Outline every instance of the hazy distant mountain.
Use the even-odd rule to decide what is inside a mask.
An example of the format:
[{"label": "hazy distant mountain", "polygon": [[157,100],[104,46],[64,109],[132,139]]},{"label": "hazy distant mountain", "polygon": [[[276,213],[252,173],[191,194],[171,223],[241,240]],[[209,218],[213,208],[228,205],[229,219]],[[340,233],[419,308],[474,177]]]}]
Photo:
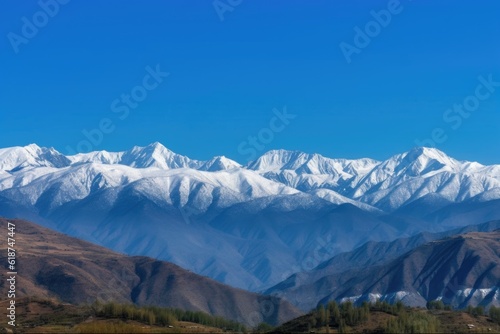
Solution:
[{"label": "hazy distant mountain", "polygon": [[[129,257],[106,249],[53,231],[25,221],[18,220],[10,221],[16,224],[16,242],[18,269],[18,297],[28,296],[55,297],[65,302],[78,304],[91,303],[96,300],[180,308],[186,310],[201,311],[254,326],[263,321],[274,324],[279,324],[300,314],[291,304],[278,298],[260,295],[233,288],[183,269],[173,264],[144,257]],[[0,218],[0,227],[7,231],[7,220]],[[6,282],[3,278],[0,283],[0,287],[5,287]]]},{"label": "hazy distant mountain", "polygon": [[225,157],[215,157],[207,161],[194,160],[170,151],[158,142],[144,147],[136,147],[124,152],[94,152],[65,157],[53,149],[41,148],[35,145],[0,149],[0,215],[25,218],[58,230],[128,254],[150,256],[170,261],[196,272],[235,286],[256,291],[266,289],[278,283],[293,273],[309,269],[341,252],[349,251],[369,241],[387,241],[425,231],[441,231],[500,218],[500,166],[483,166],[477,163],[459,162],[434,149],[417,148],[382,162],[369,159],[352,160],[327,158],[320,155],[280,150],[270,151],[245,167]]},{"label": "hazy distant mountain", "polygon": [[[295,274],[266,292],[266,293],[285,298],[304,310],[309,310],[319,303],[325,303],[331,300],[373,301],[379,298],[393,302],[400,299],[411,306],[425,306],[427,301],[439,299],[458,308],[463,308],[469,305],[500,305],[500,220],[456,231],[438,234],[423,233],[410,238],[399,239],[392,242],[368,243],[353,251],[340,254],[323,263],[311,271]],[[471,230],[488,231],[497,230],[490,232],[471,232],[437,240],[444,235]]]}]

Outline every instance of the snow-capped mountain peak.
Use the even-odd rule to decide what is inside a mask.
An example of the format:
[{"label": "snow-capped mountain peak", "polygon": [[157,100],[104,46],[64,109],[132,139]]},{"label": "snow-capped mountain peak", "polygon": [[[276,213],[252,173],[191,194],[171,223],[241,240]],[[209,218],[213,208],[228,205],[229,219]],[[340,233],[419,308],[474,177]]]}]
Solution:
[{"label": "snow-capped mountain peak", "polygon": [[208,171],[216,171],[227,170],[235,168],[239,168],[243,167],[240,164],[233,160],[229,159],[224,156],[217,156],[205,162],[204,162],[202,166],[198,168],[199,170]]},{"label": "snow-capped mountain peak", "polygon": [[95,163],[110,164],[110,165],[119,163],[124,152],[109,152],[104,150],[102,151],[97,151],[86,153],[81,153],[68,157],[71,161],[72,164],[89,163]]},{"label": "snow-capped mountain peak", "polygon": [[72,163],[88,163],[90,162],[108,164],[121,164],[136,168],[145,168],[154,167],[165,170],[180,168],[195,168],[201,165],[201,162],[189,159],[189,158],[175,153],[167,148],[159,142],[156,142],[143,147],[139,146],[134,146],[131,150],[120,152],[116,152],[98,151],[76,155],[69,157]]},{"label": "snow-capped mountain peak", "polygon": [[42,148],[35,144],[31,144],[23,147],[16,147],[0,149],[0,169],[6,171],[16,171],[27,168],[38,167],[52,167],[59,168],[69,166],[71,162],[68,158],[52,148]]},{"label": "snow-capped mountain peak", "polygon": [[144,147],[139,147],[137,146],[124,153],[121,163],[133,167],[139,168],[156,167],[162,169],[170,169],[191,167],[194,163],[189,158],[175,153],[168,149],[160,143],[156,142]]},{"label": "snow-capped mountain peak", "polygon": [[365,174],[380,162],[372,159],[357,159],[353,160],[345,159],[336,159],[328,158],[316,153],[311,154],[298,151],[276,150],[272,150],[267,152],[256,160],[248,164],[248,169],[259,171],[261,173],[267,173],[272,172],[276,173],[281,171],[292,170],[299,174],[313,174],[317,175],[324,174],[337,175],[346,173],[354,175]]},{"label": "snow-capped mountain peak", "polygon": [[[274,182],[326,200],[336,204],[349,203],[365,209],[374,207],[386,211],[391,211],[429,194],[437,194],[447,201],[458,202],[486,193],[489,200],[495,197],[500,187],[500,165],[484,166],[478,163],[457,161],[436,148],[416,147],[407,152],[393,156],[382,162],[370,159],[331,159],[318,154],[311,154],[298,151],[272,150],[245,166],[223,156],[218,156],[206,161],[194,160],[171,151],[158,141],[144,147],[136,146],[129,150],[120,152],[97,151],[66,157],[52,148],[42,148],[34,144],[23,147],[0,149],[1,189],[7,189],[15,184],[25,185],[45,174],[54,172],[50,168],[58,169],[76,167],[81,164],[124,165],[131,169],[110,168],[104,170],[122,171],[124,180],[136,180],[141,177],[140,169],[152,169],[165,171],[181,169],[211,172],[241,170],[249,172]],[[113,182],[103,183],[103,186],[122,183],[122,176],[113,176]],[[32,171],[23,177],[19,171]],[[10,178],[15,172],[16,178]]]},{"label": "snow-capped mountain peak", "polygon": [[457,160],[453,159],[448,156],[443,152],[439,150],[434,148],[421,147],[417,147],[405,153],[404,162],[413,167],[412,172],[418,175],[440,170],[440,169],[445,168],[450,171],[460,171],[461,164]]},{"label": "snow-capped mountain peak", "polygon": [[261,171],[262,172],[277,171],[286,169],[291,170],[298,168],[308,160],[310,159],[310,154],[298,151],[290,151],[281,149],[279,150],[271,150],[265,153],[256,160],[248,164],[248,169]]}]

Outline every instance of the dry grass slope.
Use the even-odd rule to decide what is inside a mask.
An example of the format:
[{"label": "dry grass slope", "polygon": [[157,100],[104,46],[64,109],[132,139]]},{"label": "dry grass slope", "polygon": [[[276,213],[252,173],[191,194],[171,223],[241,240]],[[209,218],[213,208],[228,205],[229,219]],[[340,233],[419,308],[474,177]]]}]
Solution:
[{"label": "dry grass slope", "polygon": [[[276,325],[300,315],[299,311],[289,303],[274,297],[265,296],[230,287],[205,277],[190,272],[170,263],[145,257],[132,257],[116,253],[102,247],[58,233],[26,221],[18,220],[10,220],[16,224],[16,243],[18,267],[17,297],[37,296],[43,298],[54,298],[72,304],[92,303],[96,300],[170,307],[202,312],[232,320],[252,326],[261,321]],[[0,218],[0,230],[6,230],[7,220]],[[3,289],[6,282],[2,277],[0,288]]]}]

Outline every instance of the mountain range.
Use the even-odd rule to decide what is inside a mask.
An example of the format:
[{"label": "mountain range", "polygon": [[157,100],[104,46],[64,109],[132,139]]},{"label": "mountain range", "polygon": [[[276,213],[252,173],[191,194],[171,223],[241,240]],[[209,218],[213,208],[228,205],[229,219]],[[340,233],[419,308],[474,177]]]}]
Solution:
[{"label": "mountain range", "polygon": [[359,304],[365,301],[374,302],[378,299],[393,303],[399,300],[410,306],[425,307],[428,301],[441,300],[446,304],[461,310],[469,305],[500,306],[500,220],[485,223],[439,233],[420,233],[408,238],[402,238],[389,242],[369,242],[352,251],[339,254],[322,263],[312,270],[294,274],[265,293],[284,298],[305,311],[333,300],[340,302],[349,300]]},{"label": "mountain range", "polygon": [[[349,300],[357,304],[366,301],[382,300],[392,302],[399,300],[410,306],[424,307],[428,301],[441,300],[457,309],[480,305],[487,307],[500,304],[500,289],[498,278],[500,274],[500,220],[435,234],[424,233],[390,242],[370,242],[353,251],[339,254],[310,271],[293,275],[262,295],[234,288],[188,271],[170,263],[142,256],[127,256],[87,242],[71,237],[23,220],[9,220],[0,218],[0,227],[6,230],[8,221],[16,225],[16,244],[18,280],[17,298],[34,297],[38,300],[56,299],[60,302],[76,305],[90,305],[96,301],[127,304],[132,303],[141,306],[156,306],[203,312],[239,322],[254,328],[263,321],[276,326],[297,317],[321,304],[334,300],[341,302]],[[5,288],[6,280],[1,279],[0,288]],[[300,307],[303,312],[293,306],[290,302]]]},{"label": "mountain range", "polygon": [[28,219],[61,232],[131,255],[149,256],[174,263],[194,272],[233,286],[254,291],[265,291],[295,273],[310,270],[340,253],[348,252],[369,242],[383,242],[411,236],[426,231],[435,233],[500,219],[500,165],[485,166],[475,162],[458,161],[436,149],[419,147],[382,161],[364,158],[355,160],[327,158],[317,154],[280,150],[269,151],[245,166],[222,156],[205,161],[194,160],[175,153],[157,142],[145,147],[136,147],[124,152],[101,151],[66,156],[53,149],[33,145],[0,149],[0,215]]},{"label": "mountain range", "polygon": [[[6,231],[8,221],[16,225],[16,239],[18,283],[17,298],[28,297],[36,297],[44,299],[55,298],[63,302],[78,305],[89,305],[96,301],[128,304],[133,303],[140,306],[150,305],[202,312],[232,320],[254,327],[262,322],[276,325],[300,315],[299,311],[289,303],[277,297],[261,295],[234,288],[188,271],[170,263],[146,257],[129,257],[22,220],[8,220],[0,218],[0,227]],[[3,278],[0,282],[0,288],[6,287],[7,281]]]}]

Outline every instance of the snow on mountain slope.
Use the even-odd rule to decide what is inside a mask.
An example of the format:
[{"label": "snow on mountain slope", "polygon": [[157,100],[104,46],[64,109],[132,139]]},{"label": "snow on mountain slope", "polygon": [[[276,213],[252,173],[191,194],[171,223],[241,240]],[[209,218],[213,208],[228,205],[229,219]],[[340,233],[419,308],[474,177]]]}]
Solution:
[{"label": "snow on mountain slope", "polygon": [[171,203],[171,199],[174,194],[179,198],[179,204],[183,206],[189,201],[198,201],[197,210],[206,208],[214,202],[220,207],[224,207],[243,201],[261,197],[297,193],[297,190],[264,178],[257,174],[243,169],[233,169],[229,171],[207,172],[184,168],[168,170],[153,168],[134,168],[123,165],[107,165],[96,163],[86,163],[60,169],[49,169],[45,168],[39,177],[25,177],[21,178],[16,175],[0,181],[0,189],[5,189],[3,193],[10,198],[27,205],[40,205],[42,198],[47,206],[52,208],[70,201],[83,199],[91,193],[106,188],[122,187],[130,184],[148,197]]},{"label": "snow on mountain slope", "polygon": [[378,165],[354,186],[351,198],[359,200],[382,209],[391,211],[431,193],[439,194],[444,198],[454,202],[460,202],[492,189],[500,187],[498,170],[497,166],[484,167],[476,163],[460,162],[447,156],[442,152],[436,149],[426,148],[416,148],[406,153],[394,156]]},{"label": "snow on mountain slope", "polygon": [[448,157],[443,153],[435,149],[425,148],[416,148],[408,152],[396,155],[378,165],[374,168],[362,179],[355,186],[355,190],[352,194],[354,198],[360,197],[368,193],[380,190],[385,190],[409,180],[420,177],[430,177],[442,173],[447,172],[451,175],[462,171],[461,164],[457,161]]},{"label": "snow on mountain slope", "polygon": [[114,164],[120,164],[124,152],[109,152],[104,150],[102,151],[97,151],[86,153],[81,153],[68,157],[73,165],[84,163],[91,163]]},{"label": "snow on mountain slope", "polygon": [[342,195],[346,191],[345,187],[354,182],[362,177],[380,162],[370,159],[349,160],[345,159],[334,159],[326,158],[318,154],[308,154],[296,151],[277,150],[273,150],[266,153],[256,160],[248,164],[247,168],[254,170],[265,177],[275,181],[280,182],[304,192],[307,192],[336,204],[349,203],[365,209],[375,209],[368,205],[348,198]]},{"label": "snow on mountain slope", "polygon": [[223,156],[217,156],[212,159],[207,161],[202,165],[198,168],[199,170],[210,171],[218,171],[232,169],[237,168],[241,168],[242,166],[236,162]]},{"label": "snow on mountain slope", "polygon": [[143,168],[154,167],[165,170],[183,168],[190,168],[208,171],[217,171],[235,168],[241,168],[241,165],[234,161],[223,156],[215,157],[207,161],[201,161],[193,160],[187,157],[175,153],[165,147],[157,142],[144,147],[135,146],[131,150],[120,152],[115,152],[99,151],[79,154],[68,157],[72,164],[76,164],[93,162],[105,164],[120,164],[138,168]]},{"label": "snow on mountain slope", "polygon": [[300,152],[280,150],[270,151],[248,165],[249,169],[255,170],[265,177],[337,203],[341,202],[354,204],[361,208],[374,207],[389,212],[429,194],[435,193],[450,201],[457,202],[463,201],[488,191],[488,200],[499,198],[495,189],[500,189],[500,166],[486,166],[473,162],[461,162],[449,157],[437,149],[419,147],[405,153],[396,155],[383,162],[367,159],[351,160],[326,158],[316,154],[308,154]]},{"label": "snow on mountain slope", "polygon": [[374,160],[368,159],[351,160],[345,159],[334,159],[326,158],[318,154],[309,154],[297,151],[273,150],[266,153],[253,162],[248,164],[248,169],[255,170],[262,174],[277,175],[284,171],[294,171],[298,175],[310,174],[311,175],[329,175],[331,181],[344,180],[363,175],[370,171],[375,166],[380,162]]},{"label": "snow on mountain slope", "polygon": [[189,168],[195,168],[199,166],[201,162],[187,158],[187,157],[172,152],[161,144],[156,142],[145,147],[135,147],[123,154],[121,163],[125,164],[129,166],[139,168],[156,167],[162,169]]},{"label": "snow on mountain slope", "polygon": [[179,169],[163,173],[153,172],[150,176],[142,178],[130,185],[147,197],[158,201],[183,207],[189,204],[192,211],[198,213],[207,211],[210,206],[214,205],[218,208],[223,208],[241,202],[256,198],[280,195],[290,195],[298,192],[297,190],[268,180],[260,176],[245,170],[238,170],[222,171],[213,173],[187,169]]},{"label": "snow on mountain slope", "polygon": [[96,162],[106,164],[120,164],[132,167],[139,168],[156,167],[160,169],[195,168],[201,166],[203,162],[192,160],[184,156],[175,153],[168,149],[160,143],[156,142],[144,147],[135,146],[130,150],[122,152],[115,152],[113,153],[105,151],[93,152],[71,156],[69,158],[73,164],[78,163]]},{"label": "snow on mountain slope", "polygon": [[332,190],[328,189],[315,189],[307,193],[309,193],[316,196],[324,199],[332,203],[340,205],[340,204],[344,204],[348,203],[358,207],[361,209],[371,212],[378,213],[383,213],[383,211],[371,205],[356,201],[342,195]]},{"label": "snow on mountain slope", "polygon": [[57,169],[43,169],[40,174],[29,178],[22,178],[15,174],[11,178],[2,180],[0,184],[0,189],[6,187],[3,185],[12,180],[24,181],[24,182],[2,192],[7,196],[26,205],[36,205],[44,197],[54,205],[60,205],[66,202],[85,198],[91,191],[103,187],[112,187],[127,182],[131,179],[138,179],[142,177],[141,173],[134,169],[125,166],[117,165],[104,165],[92,163]]},{"label": "snow on mountain slope", "polygon": [[67,166],[71,163],[69,159],[52,148],[41,148],[34,144],[23,147],[16,147],[0,149],[0,170],[5,171],[13,171],[31,167],[54,167],[58,168]]},{"label": "snow on mountain slope", "polygon": [[[486,166],[473,162],[461,162],[451,158],[437,149],[425,148],[416,148],[382,162],[369,159],[348,160],[326,158],[318,154],[308,154],[295,151],[277,150],[269,151],[244,168],[236,162],[222,156],[206,161],[193,160],[169,150],[159,143],[154,143],[145,147],[136,147],[124,152],[99,151],[66,157],[53,149],[41,148],[34,144],[23,147],[0,149],[0,191],[5,191],[7,196],[22,201],[22,205],[44,205],[48,207],[56,206],[68,201],[81,199],[102,188],[123,186],[136,181],[160,176],[179,179],[171,182],[178,188],[167,187],[162,190],[168,193],[176,189],[190,188],[179,196],[183,203],[199,189],[205,192],[222,192],[226,195],[217,200],[209,199],[221,207],[263,196],[275,196],[283,194],[283,189],[288,188],[288,193],[304,192],[337,204],[349,203],[369,212],[392,212],[429,195],[437,195],[441,202],[459,203],[472,198],[479,202],[490,201],[500,198],[500,165]],[[164,175],[159,171],[173,171]],[[155,183],[150,180],[141,183],[148,184]],[[235,178],[241,184],[235,185]],[[207,173],[197,173],[196,169]],[[38,203],[44,193],[43,201]],[[227,172],[218,176],[218,172]]]},{"label": "snow on mountain slope", "polygon": [[[33,144],[25,147],[14,147],[0,150],[0,190],[12,187],[24,186],[43,174],[55,172],[47,168],[60,169],[66,167],[92,163],[115,166],[122,165],[138,169],[156,168],[161,170],[194,169],[210,172],[225,171],[235,169],[253,171],[268,179],[328,200],[336,204],[349,203],[364,209],[376,208],[380,210],[391,212],[429,194],[438,194],[444,199],[454,202],[459,202],[475,197],[490,200],[500,198],[500,165],[486,166],[473,162],[461,162],[449,157],[439,150],[430,148],[415,148],[405,153],[396,155],[383,162],[370,159],[349,160],[345,159],[330,159],[317,154],[308,154],[295,151],[277,150],[269,151],[254,161],[243,167],[234,161],[222,156],[206,161],[198,161],[172,152],[159,143],[154,143],[145,147],[135,147],[130,150],[122,152],[99,151],[66,157],[53,149],[41,148]],[[14,172],[23,170],[24,175]],[[11,178],[8,173],[16,176]]]}]

